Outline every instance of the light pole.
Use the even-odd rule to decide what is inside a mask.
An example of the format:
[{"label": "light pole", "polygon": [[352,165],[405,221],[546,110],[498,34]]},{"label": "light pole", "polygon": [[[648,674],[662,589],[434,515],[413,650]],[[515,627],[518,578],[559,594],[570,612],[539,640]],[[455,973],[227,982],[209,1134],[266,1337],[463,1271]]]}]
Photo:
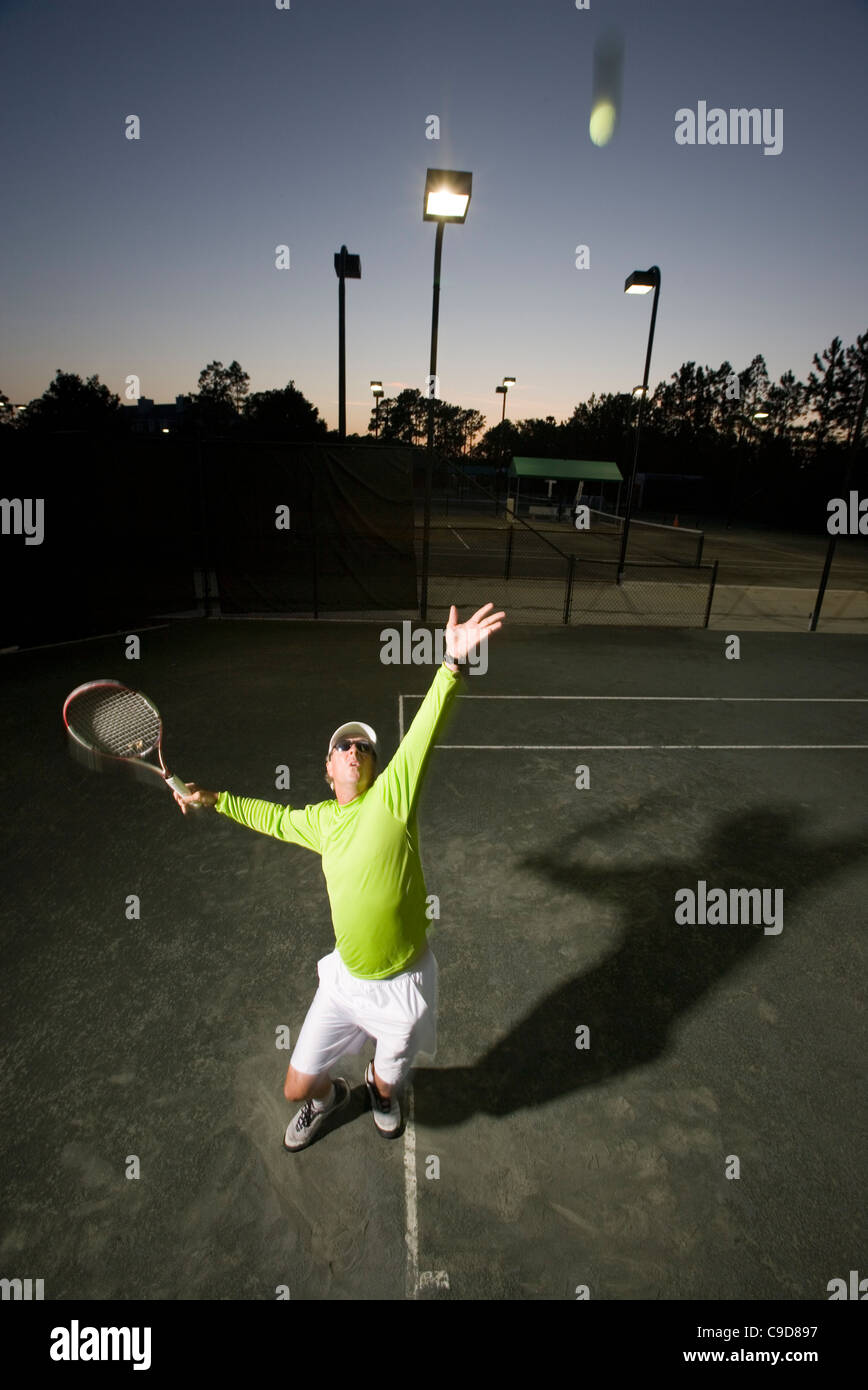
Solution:
[{"label": "light pole", "polygon": [[763,420],[769,418],[764,406],[760,406],[752,415],[739,414],[736,418],[738,423],[742,426],[742,432],[738,444],[735,476],[732,483],[727,512],[726,529],[731,529],[737,503],[738,488],[743,474],[745,457],[750,451],[751,440],[748,431],[757,429],[753,424],[753,420]]},{"label": "light pole", "polygon": [[505,411],[507,395],[509,386],[515,384],[516,379],[512,377],[504,377],[502,385],[496,387],[496,393],[503,393],[502,425],[504,423],[505,417]]},{"label": "light pole", "polygon": [[[632,397],[635,400],[643,398],[646,393],[645,388],[640,384],[633,388]],[[622,482],[618,481],[615,506],[615,516],[619,516]],[[627,429],[626,433],[629,434],[630,421],[630,417],[628,412]]]},{"label": "light pole", "polygon": [[346,393],[345,370],[345,278],[361,278],[360,255],[348,254],[346,246],[342,245],[340,252],[334,255],[335,272],[339,279],[339,439],[344,440],[346,436]]},{"label": "light pole", "polygon": [[654,296],[643,380],[641,390],[636,430],[633,459],[626,500],[624,522],[618,568],[617,583],[622,583],[624,573],[633,495],[638,458],[639,443],[644,403],[647,396],[650,365],[661,279],[660,267],[652,266],[647,272],[635,271],[625,281],[624,292],[630,294],[646,294],[650,289],[654,288]]},{"label": "light pole", "polygon": [[435,221],[437,225],[435,241],[431,346],[428,384],[428,425],[423,546],[423,575],[420,608],[420,620],[424,622],[427,616],[427,596],[431,497],[434,437],[434,409],[439,313],[440,276],[443,234],[446,222],[464,223],[472,192],[472,174],[465,171],[454,171],[428,168],[423,201],[423,221]]},{"label": "light pole", "polygon": [[[503,467],[503,460],[505,456],[505,447],[504,432],[502,428],[500,444],[501,451],[500,456],[500,463],[495,473],[495,509],[496,515],[499,502],[499,484],[500,474],[499,469]],[[505,409],[509,385],[515,385],[516,379],[512,377],[504,377],[501,385],[496,387],[496,393],[503,393],[502,427],[505,421]]]},{"label": "light pole", "polygon": [[381,381],[372,381],[370,383],[370,387],[375,400],[375,437],[378,438],[379,430],[379,400],[383,397],[384,393]]}]

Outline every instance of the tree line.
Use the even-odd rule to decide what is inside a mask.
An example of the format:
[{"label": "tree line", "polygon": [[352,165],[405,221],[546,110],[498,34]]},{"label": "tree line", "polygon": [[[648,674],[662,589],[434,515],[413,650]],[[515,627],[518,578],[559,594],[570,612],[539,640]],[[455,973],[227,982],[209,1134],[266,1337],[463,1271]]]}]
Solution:
[{"label": "tree line", "polygon": [[[803,383],[789,370],[772,383],[762,354],[737,372],[727,360],[715,369],[689,361],[650,391],[643,410],[640,470],[745,480],[755,492],[842,472],[858,451],[857,472],[864,462],[860,414],[868,379],[868,331],[847,348],[838,337],[813,358],[813,368]],[[440,400],[433,401],[435,447],[442,458],[505,467],[512,456],[612,459],[624,468],[630,464],[639,404],[631,393],[603,393],[577,404],[569,417],[558,423],[553,416],[503,421],[486,430],[482,413]],[[212,361],[200,372],[197,392],[184,397],[175,433],[311,442],[338,438],[292,380],[283,388],[250,394],[249,377],[237,362]],[[121,434],[129,431],[129,413],[96,375],[87,379],[59,370],[49,387],[18,416],[0,392],[0,427],[43,433],[74,431]],[[382,441],[418,445],[427,442],[430,401],[419,390],[405,389],[372,409],[367,434]],[[861,438],[853,440],[858,422]]]},{"label": "tree line", "polygon": [[[240,434],[261,439],[311,442],[327,438],[329,432],[316,407],[308,401],[292,380],[284,388],[249,394],[249,376],[235,360],[226,368],[221,361],[212,361],[200,372],[197,392],[180,397],[182,408],[171,431],[183,437],[200,434],[208,437]],[[36,434],[64,432],[122,435],[130,432],[131,411],[95,375],[83,381],[79,375],[58,370],[53,381],[42,395],[30,401],[21,414],[15,413],[7,397],[0,391],[0,425]]]}]

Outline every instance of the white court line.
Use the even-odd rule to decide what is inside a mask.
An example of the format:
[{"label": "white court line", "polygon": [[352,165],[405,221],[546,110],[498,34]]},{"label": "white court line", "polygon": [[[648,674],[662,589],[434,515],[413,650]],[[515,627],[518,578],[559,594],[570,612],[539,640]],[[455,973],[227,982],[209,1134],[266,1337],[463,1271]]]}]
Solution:
[{"label": "white court line", "polygon": [[471,548],[463,539],[459,534],[454,528],[450,526],[449,528],[460,542],[466,549],[470,550]]},{"label": "white court line", "polygon": [[[405,1196],[405,1242],[407,1249],[406,1290],[408,1298],[416,1298],[418,1286],[418,1215],[415,1132],[412,1080],[406,1088],[405,1097],[407,1108],[407,1116],[404,1137],[404,1174]],[[399,695],[399,746],[404,737],[403,695]]]},{"label": "white court line", "polygon": [[868,744],[844,745],[745,745],[739,744],[725,745],[529,745],[449,745],[437,743],[436,747],[445,750],[470,750],[493,751],[518,750],[525,751],[546,751],[550,750],[571,751],[618,751],[673,750],[781,749],[798,750],[822,749],[833,750],[851,750],[868,749]]},{"label": "white court line", "polygon": [[[421,1288],[449,1288],[449,1279],[446,1271],[427,1271],[419,1274],[418,1237],[418,1201],[416,1163],[416,1144],[414,1110],[414,1095],[411,1081],[404,1092],[407,1111],[404,1140],[405,1221],[406,1225],[405,1240],[407,1251],[406,1290],[408,1299],[416,1299]],[[404,740],[403,696],[399,696],[399,743]]]},{"label": "white court line", "polygon": [[[407,1252],[406,1286],[408,1298],[416,1299],[421,1288],[449,1288],[449,1277],[447,1271],[426,1271],[419,1274],[418,1237],[418,1199],[416,1165],[416,1144],[414,1110],[414,1096],[411,1080],[405,1091],[407,1114],[404,1137],[405,1220],[406,1224],[405,1241]],[[403,741],[404,731],[403,696],[399,694],[399,743]]]},{"label": "white court line", "polygon": [[406,1224],[405,1241],[407,1248],[407,1298],[415,1298],[418,1286],[418,1219],[416,1155],[413,1095],[412,1082],[406,1089],[407,1116],[404,1140],[405,1214]]},{"label": "white court line", "polygon": [[[118,631],[73,639],[67,639],[60,642],[24,647],[16,646],[0,649],[0,655],[9,655],[16,654],[25,655],[29,652],[52,649],[63,646],[103,640],[113,637],[130,635],[133,630],[129,627]],[[134,629],[135,633],[165,629],[171,625],[167,623],[162,624],[140,625]]]},{"label": "white court line", "polygon": [[[546,700],[615,701],[719,702],[772,702],[795,703],[868,703],[868,697],[690,697],[630,695],[527,695],[477,694],[462,693],[461,699]],[[424,695],[408,695],[398,698],[425,699]]]}]

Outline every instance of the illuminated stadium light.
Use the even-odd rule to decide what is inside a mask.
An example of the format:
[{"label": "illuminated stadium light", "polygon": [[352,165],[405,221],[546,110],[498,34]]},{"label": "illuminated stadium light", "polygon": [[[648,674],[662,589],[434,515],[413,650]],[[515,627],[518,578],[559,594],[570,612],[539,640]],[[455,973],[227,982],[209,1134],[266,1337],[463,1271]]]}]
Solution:
[{"label": "illuminated stadium light", "polygon": [[464,223],[466,217],[472,190],[472,174],[468,172],[433,169],[428,169],[424,194],[423,220]]},{"label": "illuminated stadium light", "polygon": [[624,292],[631,294],[645,294],[656,287],[657,281],[652,269],[644,272],[635,271],[628,277],[625,283]]}]

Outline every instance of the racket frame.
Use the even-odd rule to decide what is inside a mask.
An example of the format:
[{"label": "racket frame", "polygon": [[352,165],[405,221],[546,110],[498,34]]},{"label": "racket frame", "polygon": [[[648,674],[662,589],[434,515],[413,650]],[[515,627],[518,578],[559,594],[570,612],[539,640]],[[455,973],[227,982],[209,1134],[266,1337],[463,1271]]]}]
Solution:
[{"label": "racket frame", "polygon": [[[109,763],[133,765],[149,770],[159,777],[171,788],[186,796],[190,794],[187,785],[179,778],[170,773],[163,758],[162,747],[163,724],[161,714],[152,700],[141,692],[114,679],[100,678],[80,685],[70,692],[63,704],[63,721],[68,735],[91,756],[95,756]],[[156,717],[158,724],[158,732],[155,742],[140,752],[128,755],[112,754],[88,742],[70,725],[67,712],[71,702],[86,692],[103,688],[131,693],[145,702]],[[144,760],[155,750],[159,761],[159,768]]]}]

